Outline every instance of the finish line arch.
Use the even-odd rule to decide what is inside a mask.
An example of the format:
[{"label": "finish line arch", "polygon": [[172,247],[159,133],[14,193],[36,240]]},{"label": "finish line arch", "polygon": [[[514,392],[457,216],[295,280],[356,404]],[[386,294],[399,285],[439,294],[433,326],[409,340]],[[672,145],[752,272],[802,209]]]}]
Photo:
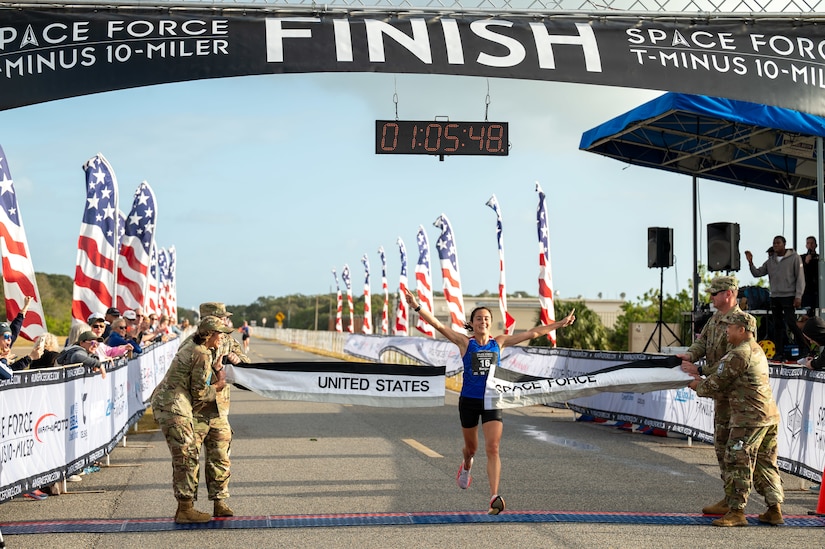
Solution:
[{"label": "finish line arch", "polygon": [[796,17],[777,15],[640,15],[629,13],[538,14],[534,13],[459,13],[424,9],[409,13],[381,10],[342,10],[247,8],[235,9],[132,7],[105,5],[71,7],[4,4],[0,24],[0,110],[100,92],[182,81],[250,75],[322,72],[363,72],[456,75],[579,83],[673,91],[731,98],[825,115],[825,20],[824,16]]}]

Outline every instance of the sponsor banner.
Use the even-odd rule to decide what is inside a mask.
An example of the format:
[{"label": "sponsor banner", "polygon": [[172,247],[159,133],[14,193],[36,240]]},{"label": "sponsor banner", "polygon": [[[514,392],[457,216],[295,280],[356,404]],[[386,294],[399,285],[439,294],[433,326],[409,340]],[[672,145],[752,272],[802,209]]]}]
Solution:
[{"label": "sponsor banner", "polygon": [[147,349],[137,360],[120,360],[109,368],[105,379],[82,365],[19,372],[10,380],[0,383],[0,502],[58,481],[105,457],[143,413],[154,385],[146,386],[146,371],[152,372],[152,379],[164,375],[157,369],[168,363],[167,356],[173,356],[179,345],[178,339]]},{"label": "sponsor banner", "polygon": [[825,27],[814,18],[751,18],[746,15],[646,17],[604,13],[594,17],[572,15],[504,14],[450,14],[424,10],[414,13],[324,11],[316,7],[274,12],[267,8],[224,11],[193,7],[178,11],[98,5],[65,7],[5,7],[0,25],[0,109],[111,90],[198,79],[264,74],[320,72],[371,72],[464,75],[569,82],[652,89],[717,96],[789,108],[825,116]]},{"label": "sponsor banner", "polygon": [[293,363],[227,365],[227,381],[237,383],[262,396],[275,399],[348,404],[383,407],[423,407],[440,406],[444,404],[445,386],[444,367],[331,362]]}]

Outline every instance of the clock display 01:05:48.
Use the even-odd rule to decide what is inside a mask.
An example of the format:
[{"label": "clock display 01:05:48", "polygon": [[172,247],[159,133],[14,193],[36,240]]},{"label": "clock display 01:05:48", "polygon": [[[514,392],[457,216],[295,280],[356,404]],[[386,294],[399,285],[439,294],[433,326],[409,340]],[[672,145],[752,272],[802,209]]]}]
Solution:
[{"label": "clock display 01:05:48", "polygon": [[405,121],[395,120],[377,120],[376,125],[376,154],[414,154],[437,155],[484,155],[505,156],[509,153],[508,130],[508,122]]}]

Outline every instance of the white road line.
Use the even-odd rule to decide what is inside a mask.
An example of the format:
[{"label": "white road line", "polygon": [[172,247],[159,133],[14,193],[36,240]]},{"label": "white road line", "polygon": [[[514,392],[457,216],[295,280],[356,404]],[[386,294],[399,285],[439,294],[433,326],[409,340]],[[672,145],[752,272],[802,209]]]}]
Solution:
[{"label": "white road line", "polygon": [[425,455],[429,457],[442,458],[443,456],[424,445],[417,441],[413,439],[402,439],[404,442]]}]

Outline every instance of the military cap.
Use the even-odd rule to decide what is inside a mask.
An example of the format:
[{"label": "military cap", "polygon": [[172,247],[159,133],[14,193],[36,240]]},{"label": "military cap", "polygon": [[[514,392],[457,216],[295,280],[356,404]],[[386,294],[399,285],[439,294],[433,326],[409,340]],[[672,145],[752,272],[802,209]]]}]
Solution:
[{"label": "military cap", "polygon": [[720,320],[720,322],[728,324],[736,324],[745,327],[748,332],[756,333],[757,326],[755,317],[750,314],[743,312],[736,312],[723,316]]},{"label": "military cap", "polygon": [[233,329],[224,325],[223,320],[215,316],[205,316],[198,325],[198,333],[202,335],[216,331],[224,333],[231,333]]},{"label": "military cap", "polygon": [[10,323],[6,322],[2,322],[1,324],[0,322],[0,334],[7,333],[11,333]]},{"label": "military cap", "polygon": [[88,341],[95,341],[102,342],[103,338],[98,336],[93,332],[88,330],[81,333],[78,337],[77,343],[80,343]]},{"label": "military cap", "polygon": [[232,316],[232,313],[227,311],[224,303],[216,302],[206,302],[199,305],[199,312],[201,317],[210,316],[215,316],[221,318]]},{"label": "military cap", "polygon": [[738,290],[738,282],[734,276],[718,276],[713,278],[710,285],[707,290],[707,292],[712,294],[727,290],[731,290],[735,292]]}]

